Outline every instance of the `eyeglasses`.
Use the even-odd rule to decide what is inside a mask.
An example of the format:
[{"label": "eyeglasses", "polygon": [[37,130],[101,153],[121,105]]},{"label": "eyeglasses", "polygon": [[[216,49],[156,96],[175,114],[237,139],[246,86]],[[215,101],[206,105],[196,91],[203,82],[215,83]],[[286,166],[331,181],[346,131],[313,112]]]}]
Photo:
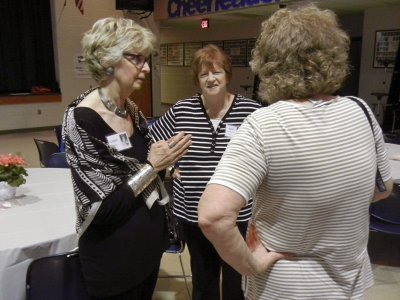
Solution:
[{"label": "eyeglasses", "polygon": [[123,54],[124,57],[138,68],[140,69],[143,68],[144,64],[147,62],[146,57],[140,54],[124,53]]}]

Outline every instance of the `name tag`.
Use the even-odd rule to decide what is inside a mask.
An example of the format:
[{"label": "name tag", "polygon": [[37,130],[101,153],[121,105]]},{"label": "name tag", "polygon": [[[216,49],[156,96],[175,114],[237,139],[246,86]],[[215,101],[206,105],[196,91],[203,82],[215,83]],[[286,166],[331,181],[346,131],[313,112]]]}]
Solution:
[{"label": "name tag", "polygon": [[226,124],[225,132],[225,136],[231,138],[235,135],[239,127],[239,126],[232,125],[228,124]]},{"label": "name tag", "polygon": [[119,151],[125,150],[131,148],[132,146],[128,136],[127,132],[123,132],[106,136],[107,141],[109,145]]}]

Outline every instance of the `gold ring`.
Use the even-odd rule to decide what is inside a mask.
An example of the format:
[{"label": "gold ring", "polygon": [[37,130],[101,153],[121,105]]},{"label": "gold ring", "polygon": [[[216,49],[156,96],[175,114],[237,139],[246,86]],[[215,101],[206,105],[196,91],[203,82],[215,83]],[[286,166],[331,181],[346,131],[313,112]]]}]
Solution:
[{"label": "gold ring", "polygon": [[171,140],[168,144],[168,146],[170,149],[174,147],[175,143],[172,141]]}]

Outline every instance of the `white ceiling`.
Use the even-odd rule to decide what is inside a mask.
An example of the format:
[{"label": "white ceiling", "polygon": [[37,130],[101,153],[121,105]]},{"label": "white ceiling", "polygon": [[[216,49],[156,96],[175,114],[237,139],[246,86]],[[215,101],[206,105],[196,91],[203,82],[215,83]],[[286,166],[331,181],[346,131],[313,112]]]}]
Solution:
[{"label": "white ceiling", "polygon": [[[334,10],[338,16],[349,15],[362,15],[364,10],[368,8],[388,6],[400,6],[400,0],[316,0],[312,1],[308,0],[281,0],[280,5],[285,5],[289,7],[301,5],[310,2],[315,4],[321,8]],[[206,15],[208,17],[213,25],[234,23],[258,19],[263,20],[279,9],[279,4],[269,4],[250,8],[240,9]],[[198,15],[198,16],[170,19],[161,21],[161,28],[171,28],[175,27],[186,28],[193,28],[199,26],[199,20],[205,17],[204,15]]]}]

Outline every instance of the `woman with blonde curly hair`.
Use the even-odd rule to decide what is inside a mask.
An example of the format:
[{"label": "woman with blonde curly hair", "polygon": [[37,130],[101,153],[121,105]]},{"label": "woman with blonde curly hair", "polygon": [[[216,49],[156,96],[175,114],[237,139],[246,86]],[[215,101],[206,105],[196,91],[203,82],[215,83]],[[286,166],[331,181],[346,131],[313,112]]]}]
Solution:
[{"label": "woman with blonde curly hair", "polygon": [[[348,73],[347,59],[350,39],[339,27],[334,13],[311,5],[296,9],[281,9],[263,22],[261,33],[256,43],[251,64],[252,69],[261,78],[260,96],[271,105],[255,112],[247,118],[229,144],[199,203],[199,224],[207,238],[211,241],[223,259],[247,278],[244,282],[246,299],[363,299],[365,290],[374,283],[367,248],[369,225],[369,206],[371,202],[388,197],[392,188],[391,175],[381,130],[372,112],[363,100],[353,97],[342,97],[335,94]],[[240,235],[235,223],[239,211],[252,195],[255,195],[246,244]],[[384,183],[382,190],[375,188],[377,168]]]},{"label": "woman with blonde curly hair", "polygon": [[77,216],[76,228],[79,235],[79,253],[83,274],[90,299],[151,299],[156,282],[161,258],[168,242],[164,205],[168,200],[168,195],[157,173],[163,170],[185,154],[190,142],[190,136],[179,133],[168,140],[152,143],[148,130],[146,120],[135,104],[129,97],[135,89],[139,89],[150,70],[147,60],[153,48],[154,38],[152,32],[129,19],[117,18],[105,18],[97,21],[90,30],[85,33],[82,41],[83,55],[89,71],[100,86],[88,90],[71,103],[65,113],[63,127],[63,136],[74,188]]}]

